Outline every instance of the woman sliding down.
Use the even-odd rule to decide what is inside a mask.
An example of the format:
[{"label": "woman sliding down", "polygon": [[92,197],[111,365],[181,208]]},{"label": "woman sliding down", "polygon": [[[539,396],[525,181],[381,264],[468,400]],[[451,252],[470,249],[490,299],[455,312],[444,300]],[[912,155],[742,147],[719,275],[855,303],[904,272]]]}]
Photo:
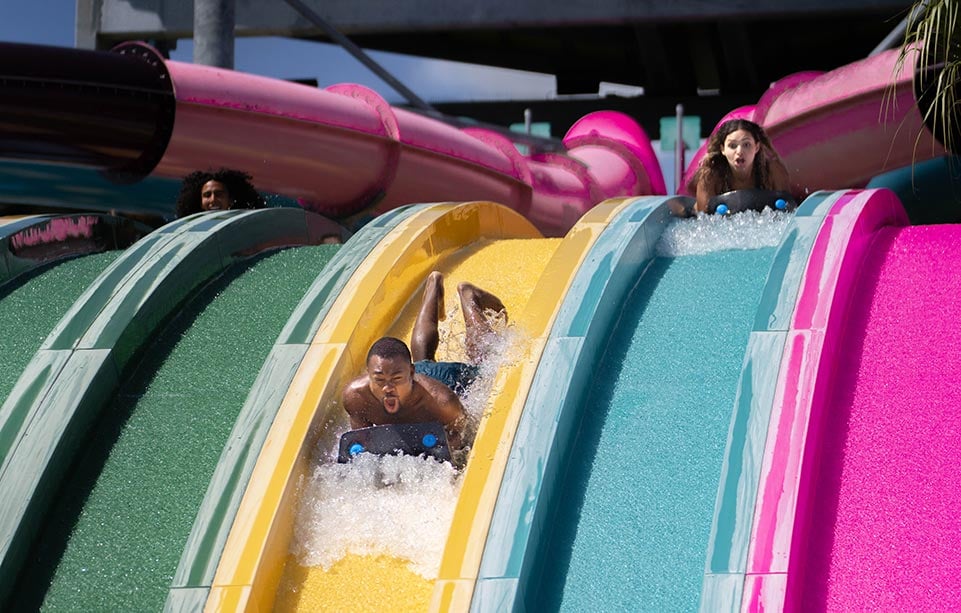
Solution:
[{"label": "woman sliding down", "polygon": [[762,127],[751,121],[743,119],[733,119],[722,123],[709,139],[706,153],[688,187],[696,196],[695,212],[706,212],[710,198],[726,192],[743,189],[761,189],[779,191],[788,191],[790,184],[788,171],[773,147]]}]

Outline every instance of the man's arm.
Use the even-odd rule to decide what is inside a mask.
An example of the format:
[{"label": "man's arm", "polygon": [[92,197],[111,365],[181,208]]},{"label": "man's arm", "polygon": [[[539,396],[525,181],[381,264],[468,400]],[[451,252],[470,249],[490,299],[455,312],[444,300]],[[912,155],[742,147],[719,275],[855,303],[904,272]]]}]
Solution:
[{"label": "man's arm", "polygon": [[445,427],[448,437],[448,442],[451,448],[457,449],[462,447],[464,443],[464,436],[467,423],[467,415],[459,398],[451,391],[449,396],[440,403],[440,414],[438,417]]}]

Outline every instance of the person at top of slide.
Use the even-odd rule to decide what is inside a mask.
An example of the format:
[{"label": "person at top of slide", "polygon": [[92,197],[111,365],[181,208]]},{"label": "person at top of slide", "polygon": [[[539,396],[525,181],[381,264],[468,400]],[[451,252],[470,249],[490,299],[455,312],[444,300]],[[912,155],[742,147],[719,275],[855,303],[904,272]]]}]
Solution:
[{"label": "person at top of slide", "polygon": [[252,185],[250,175],[238,170],[222,168],[216,171],[196,171],[184,177],[176,205],[176,216],[179,218],[202,211],[237,209],[250,209],[263,208],[266,204],[264,198]]},{"label": "person at top of slide", "polygon": [[465,321],[467,358],[471,363],[435,361],[439,341],[438,322],[446,318],[444,303],[444,279],[442,273],[435,271],[428,276],[420,308],[413,329],[410,349],[402,340],[384,336],[372,345],[367,355],[366,372],[346,385],[341,396],[353,429],[385,424],[439,422],[445,426],[450,446],[456,450],[468,442],[464,440],[467,416],[460,398],[478,375],[478,366],[487,358],[486,339],[492,332],[489,314],[493,313],[506,318],[506,309],[500,299],[475,285],[466,282],[458,284],[458,293]]},{"label": "person at top of slide", "polygon": [[719,194],[740,189],[761,189],[783,191],[789,190],[790,183],[788,171],[761,126],[747,119],[731,119],[721,124],[709,138],[706,152],[688,186],[689,190],[696,195],[695,212],[706,212],[710,199]]}]

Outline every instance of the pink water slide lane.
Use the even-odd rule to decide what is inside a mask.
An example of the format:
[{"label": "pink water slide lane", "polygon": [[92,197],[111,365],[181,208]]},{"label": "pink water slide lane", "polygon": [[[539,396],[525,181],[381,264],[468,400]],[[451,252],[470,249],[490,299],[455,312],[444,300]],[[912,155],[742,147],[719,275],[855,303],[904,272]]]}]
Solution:
[{"label": "pink water slide lane", "polygon": [[955,340],[961,308],[954,295],[961,280],[961,258],[953,247],[961,237],[961,226],[909,226],[902,206],[888,189],[846,193],[826,217],[812,249],[786,343],[763,460],[741,607],[743,611],[961,610],[961,584],[956,553],[961,527],[961,470],[956,466],[961,450],[961,393],[950,382],[961,374],[961,352]]},{"label": "pink water slide lane", "polygon": [[[914,96],[913,76],[918,54],[913,50],[908,53],[902,69],[898,69],[898,48],[822,73],[810,71],[790,75],[774,83],[755,105],[729,115],[751,119],[764,127],[789,171],[795,196],[800,200],[816,190],[864,187],[875,175],[946,154],[924,124]],[[684,174],[684,186],[691,179],[705,150],[703,146],[692,158]]]},{"label": "pink water slide lane", "polygon": [[821,447],[821,466],[814,484],[809,548],[799,596],[802,610],[853,611],[961,611],[961,385],[961,303],[958,293],[961,283],[961,225],[882,228],[872,242],[853,298],[839,352],[837,382],[827,405]]},{"label": "pink water slide lane", "polygon": [[621,113],[605,111],[586,115],[564,136],[565,151],[524,157],[503,134],[475,127],[462,129],[430,117],[391,106],[373,90],[350,83],[322,89],[233,71],[171,61],[165,61],[176,99],[175,120],[170,142],[154,173],[178,178],[196,169],[213,165],[239,168],[251,173],[258,188],[297,198],[304,207],[338,219],[361,215],[372,217],[406,203],[437,201],[492,200],[517,210],[532,220],[547,236],[562,236],[588,210],[607,197],[666,194],[662,171],[648,136],[633,119]]}]

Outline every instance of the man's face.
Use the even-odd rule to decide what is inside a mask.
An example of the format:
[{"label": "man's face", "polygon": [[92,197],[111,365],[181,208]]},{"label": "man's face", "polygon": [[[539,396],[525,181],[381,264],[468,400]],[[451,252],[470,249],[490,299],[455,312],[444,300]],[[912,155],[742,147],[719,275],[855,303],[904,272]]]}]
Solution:
[{"label": "man's face", "polygon": [[205,183],[201,190],[201,199],[202,209],[206,211],[215,210],[229,210],[231,202],[228,190],[224,184],[215,180],[210,180]]},{"label": "man's face", "polygon": [[386,413],[397,414],[412,392],[414,371],[413,365],[408,361],[400,357],[388,358],[373,355],[367,363],[367,370],[369,378],[369,387],[372,393],[382,404]]}]

